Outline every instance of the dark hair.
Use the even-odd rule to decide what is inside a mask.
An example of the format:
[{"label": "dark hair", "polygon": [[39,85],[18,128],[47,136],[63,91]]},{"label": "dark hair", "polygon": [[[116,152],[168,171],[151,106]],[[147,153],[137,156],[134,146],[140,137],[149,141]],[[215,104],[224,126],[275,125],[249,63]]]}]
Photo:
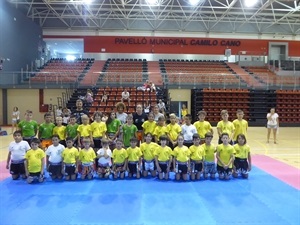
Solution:
[{"label": "dark hair", "polygon": [[37,138],[33,138],[31,141],[31,143],[40,144],[40,140]]},{"label": "dark hair", "polygon": [[211,132],[207,132],[205,135],[205,139],[207,137],[213,137],[213,134]]},{"label": "dark hair", "polygon": [[53,137],[51,138],[56,138],[60,139],[59,136],[60,135],[55,134],[51,136]]},{"label": "dark hair", "polygon": [[138,140],[136,137],[132,137],[131,139],[130,137],[130,142],[136,142],[137,144]]},{"label": "dark hair", "polygon": [[71,137],[67,137],[66,139],[66,143],[68,141],[72,141],[73,143],[73,138]]},{"label": "dark hair", "polygon": [[161,141],[166,140],[167,141],[168,140],[167,136],[163,135],[161,136],[160,136],[159,140]]},{"label": "dark hair", "polygon": [[240,136],[242,139],[244,139],[244,144],[248,143],[247,142],[246,137],[244,134],[238,134],[237,136],[237,140],[236,138],[237,141]]},{"label": "dark hair", "polygon": [[229,138],[229,134],[225,132],[221,134],[221,138],[223,138],[223,136],[228,136]]},{"label": "dark hair", "polygon": [[20,134],[22,137],[22,133],[21,130],[18,130],[14,132],[13,135],[14,136],[18,134]]}]

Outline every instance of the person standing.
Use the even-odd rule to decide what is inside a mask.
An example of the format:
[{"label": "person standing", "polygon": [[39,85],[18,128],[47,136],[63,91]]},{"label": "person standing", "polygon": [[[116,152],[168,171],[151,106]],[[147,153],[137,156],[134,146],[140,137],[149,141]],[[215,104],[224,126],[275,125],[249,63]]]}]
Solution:
[{"label": "person standing", "polygon": [[17,130],[17,126],[20,120],[20,113],[18,109],[18,107],[14,107],[13,109],[12,116],[12,128],[11,133],[15,133],[13,132]]},{"label": "person standing", "polygon": [[267,115],[267,121],[268,119],[267,126],[268,131],[267,136],[267,143],[269,143],[269,142],[271,131],[273,131],[273,134],[274,144],[277,144],[277,130],[279,127],[279,115],[275,112],[275,108],[271,108],[269,113]]}]

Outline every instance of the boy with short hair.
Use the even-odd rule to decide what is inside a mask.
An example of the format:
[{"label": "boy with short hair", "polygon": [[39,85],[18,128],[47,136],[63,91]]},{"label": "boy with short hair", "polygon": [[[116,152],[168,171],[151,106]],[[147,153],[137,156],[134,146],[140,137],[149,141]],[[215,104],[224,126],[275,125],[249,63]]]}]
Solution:
[{"label": "boy with short hair", "polygon": [[62,167],[62,174],[64,174],[66,180],[76,180],[78,171],[78,160],[79,154],[78,149],[73,146],[73,144],[74,142],[72,137],[67,137],[66,140],[66,144],[67,146],[62,153],[62,160],[63,158]]},{"label": "boy with short hair", "polygon": [[130,147],[127,148],[128,158],[128,165],[127,163],[128,171],[128,177],[132,177],[135,173],[138,180],[140,177],[140,171],[141,159],[142,153],[140,148],[138,146],[137,148],[138,139],[134,137],[130,139]]},{"label": "boy with short hair", "polygon": [[63,145],[64,146],[66,146],[65,140],[66,138],[66,128],[63,124],[63,118],[61,116],[57,116],[59,117],[56,117],[56,125],[53,129],[53,135],[57,135],[59,138],[59,143]]},{"label": "boy with short hair", "polygon": [[213,129],[210,123],[211,122],[206,121],[205,118],[207,114],[206,111],[202,110],[200,111],[199,111],[197,115],[198,115],[198,121],[195,122],[194,125],[196,128],[198,135],[199,133],[200,139],[201,139],[200,144],[203,144],[205,141],[205,134],[209,132],[212,134],[213,134]]},{"label": "boy with short hair", "polygon": [[150,133],[146,133],[145,136],[145,142],[142,143],[140,147],[141,150],[143,155],[143,160],[142,165],[143,169],[143,176],[146,177],[148,176],[148,172],[149,170],[151,174],[153,178],[154,177],[156,176],[155,157],[155,151],[157,147],[159,147],[157,143],[152,142],[152,134]]},{"label": "boy with short hair", "polygon": [[74,146],[75,145],[77,145],[77,129],[79,125],[76,122],[76,117],[75,115],[71,115],[70,118],[68,125],[66,127],[66,137],[68,138],[72,138]]},{"label": "boy with short hair", "polygon": [[222,179],[229,180],[230,178],[231,173],[232,175],[232,169],[233,165],[234,157],[235,150],[233,146],[229,144],[229,134],[227,133],[222,133],[221,136],[222,144],[219,144],[217,147],[217,156],[216,154],[217,160],[217,170],[219,175],[219,179],[224,180]]},{"label": "boy with short hair", "polygon": [[31,140],[36,136],[38,129],[38,123],[34,120],[32,120],[33,114],[34,113],[30,110],[26,110],[25,115],[25,119],[21,121],[18,125],[18,129],[21,130],[22,134],[23,140],[27,141],[29,145],[31,144]]},{"label": "boy with short hair", "polygon": [[41,146],[43,150],[45,150],[52,144],[52,140],[53,130],[55,126],[55,124],[50,120],[52,120],[52,116],[50,112],[44,114],[44,121],[43,123],[39,125],[38,133],[38,137],[41,141]]},{"label": "boy with short hair", "polygon": [[204,168],[203,162],[205,158],[205,152],[201,145],[200,144],[201,138],[200,140],[200,136],[198,133],[193,135],[193,144],[189,149],[191,153],[190,159],[191,175],[191,180],[195,180],[195,179],[199,180]]},{"label": "boy with short hair", "polygon": [[114,179],[116,179],[119,177],[122,179],[124,179],[126,169],[127,169],[128,154],[126,150],[123,147],[123,143],[121,139],[117,139],[116,142],[116,147],[113,151],[112,157],[113,159],[113,166],[112,170],[114,175]]},{"label": "boy with short hair", "polygon": [[93,144],[92,131],[91,125],[89,123],[89,117],[87,115],[83,115],[81,119],[82,120],[82,124],[79,125],[77,129],[78,139],[78,147],[81,147],[82,145],[82,143],[81,143],[83,139],[90,139],[91,144]]},{"label": "boy with short hair", "polygon": [[221,137],[222,133],[227,133],[229,138],[229,144],[232,144],[233,136],[235,131],[235,127],[234,127],[233,123],[228,120],[229,116],[228,111],[226,110],[222,110],[221,113],[222,120],[217,123],[217,129],[219,137],[218,144],[220,144],[222,143],[222,139]]},{"label": "boy with short hair", "polygon": [[58,143],[60,142],[59,136],[57,135],[53,135],[52,139],[52,143],[54,143],[48,147],[45,153],[46,155],[46,167],[48,171],[50,176],[51,176],[52,180],[58,179],[62,179],[63,176],[62,171],[62,152],[63,152],[65,148],[62,144]]},{"label": "boy with short hair", "polygon": [[45,152],[41,149],[39,148],[40,142],[40,140],[34,137],[31,141],[31,149],[26,152],[25,159],[25,169],[27,177],[27,181],[30,185],[33,181],[38,180],[39,184],[40,183],[44,181],[44,164]]},{"label": "boy with short hair", "polygon": [[136,126],[136,125],[133,124],[133,118],[132,114],[129,114],[126,119],[127,121],[127,123],[123,125],[122,129],[123,131],[123,143],[126,149],[127,148],[130,146],[130,140],[132,137],[136,137],[137,139],[137,134],[138,130]]},{"label": "boy with short hair", "polygon": [[159,178],[160,180],[164,179],[167,180],[169,179],[170,165],[171,167],[172,157],[172,149],[168,146],[167,145],[167,140],[168,140],[167,136],[163,135],[164,136],[160,136],[159,140],[160,142],[160,146],[157,147],[154,154],[155,156],[156,167],[159,174]]},{"label": "boy with short hair", "polygon": [[244,112],[240,109],[238,109],[236,113],[237,117],[233,122],[235,129],[234,133],[233,138],[234,143],[237,143],[237,136],[240,134],[246,135],[244,136],[247,137],[248,122],[244,119],[243,120]]},{"label": "boy with short hair", "polygon": [[109,147],[109,140],[106,138],[102,138],[101,143],[102,143],[102,147],[98,150],[97,151],[97,161],[98,159],[97,166],[97,171],[99,178],[109,178],[111,165],[112,165],[111,159],[112,155],[112,152]]},{"label": "boy with short hair", "polygon": [[[155,138],[155,142],[158,143],[160,139],[161,136],[166,136],[167,138],[168,133],[168,131],[167,127],[165,123],[165,118],[163,115],[159,117],[157,123],[156,127],[153,134]],[[168,137],[167,140],[168,142]]]},{"label": "boy with short hair", "polygon": [[168,117],[170,117],[170,121],[171,123],[167,125],[167,135],[169,139],[169,146],[172,150],[173,149],[177,146],[177,139],[180,134],[182,130],[180,126],[177,122],[177,118],[175,114],[173,113]]},{"label": "boy with short hair", "polygon": [[21,131],[15,131],[13,134],[14,141],[10,143],[8,148],[9,152],[8,152],[6,168],[10,170],[10,174],[12,175],[12,179],[15,180],[19,178],[20,176],[24,179],[26,178],[25,165],[24,166],[25,156],[26,152],[30,149],[28,142],[23,140]]},{"label": "boy with short hair", "polygon": [[213,138],[213,134],[209,132],[205,134],[205,143],[201,145],[205,153],[204,170],[204,178],[207,179],[210,174],[210,179],[215,179],[216,169],[215,157],[216,147],[211,142]]},{"label": "boy with short hair", "polygon": [[184,138],[184,142],[183,144],[188,147],[192,146],[193,144],[193,134],[197,133],[196,127],[190,122],[192,122],[192,118],[191,114],[187,114],[184,118],[185,123],[181,126],[182,132]]}]

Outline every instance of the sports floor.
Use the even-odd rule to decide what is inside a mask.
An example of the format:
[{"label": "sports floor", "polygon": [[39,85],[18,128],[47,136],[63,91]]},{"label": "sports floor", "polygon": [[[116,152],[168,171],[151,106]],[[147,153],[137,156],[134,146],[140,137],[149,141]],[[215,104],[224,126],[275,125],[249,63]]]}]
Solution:
[{"label": "sports floor", "polygon": [[[23,180],[12,181],[5,167],[8,143],[13,140],[11,135],[0,137],[0,225],[46,225],[50,224],[65,225],[172,225],[235,225],[239,224],[254,225],[300,225],[300,128],[281,128],[278,137],[279,144],[266,143],[266,128],[250,127],[248,134],[248,143],[252,150],[253,167],[248,180],[234,179],[227,181],[211,180],[191,182],[176,182],[172,173],[170,181],[159,181],[155,178],[142,179],[138,180],[130,179],[113,181],[109,180],[101,180],[66,182],[53,182],[48,177],[45,183],[29,185]],[[218,139],[214,136],[215,145]]]}]

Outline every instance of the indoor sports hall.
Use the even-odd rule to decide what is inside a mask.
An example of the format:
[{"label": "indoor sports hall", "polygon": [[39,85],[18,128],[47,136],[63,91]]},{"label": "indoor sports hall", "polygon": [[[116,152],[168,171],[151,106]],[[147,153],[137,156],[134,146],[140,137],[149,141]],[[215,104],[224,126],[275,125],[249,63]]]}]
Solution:
[{"label": "indoor sports hall", "polygon": [[[300,220],[300,35],[300,2],[296,0],[201,0],[195,1],[151,0],[33,0],[2,0],[0,4],[0,218],[0,225],[122,225],[233,225],[298,225]],[[248,179],[230,177],[230,180],[220,180],[217,173],[216,179],[204,179],[202,174],[200,180],[176,181],[174,172],[170,172],[169,180],[161,180],[157,177],[129,178],[126,171],[124,179],[98,178],[95,172],[92,180],[81,180],[79,176],[75,181],[53,180],[45,167],[44,182],[29,184],[23,179],[12,180],[7,160],[10,143],[14,141],[13,133],[27,110],[32,110],[33,119],[40,125],[44,122],[44,114],[49,113],[53,121],[60,115],[66,115],[65,109],[72,114],[77,108],[76,102],[79,98],[83,103],[83,108],[90,118],[97,112],[107,115],[117,111],[116,104],[123,101],[125,106],[124,113],[135,114],[139,104],[152,112],[162,101],[166,106],[161,111],[169,124],[171,114],[175,114],[180,125],[184,124],[185,112],[191,113],[193,123],[198,121],[199,111],[206,110],[205,120],[211,122],[213,134],[212,143],[217,147],[219,138],[217,125],[222,119],[220,113],[226,109],[230,121],[234,121],[238,110],[243,110],[243,117],[249,124],[246,135],[251,154],[251,168]],[[275,129],[268,123],[267,116],[273,108],[279,116]],[[121,98],[124,91],[130,92],[130,100]],[[88,92],[94,99],[90,102],[86,100]]]}]

